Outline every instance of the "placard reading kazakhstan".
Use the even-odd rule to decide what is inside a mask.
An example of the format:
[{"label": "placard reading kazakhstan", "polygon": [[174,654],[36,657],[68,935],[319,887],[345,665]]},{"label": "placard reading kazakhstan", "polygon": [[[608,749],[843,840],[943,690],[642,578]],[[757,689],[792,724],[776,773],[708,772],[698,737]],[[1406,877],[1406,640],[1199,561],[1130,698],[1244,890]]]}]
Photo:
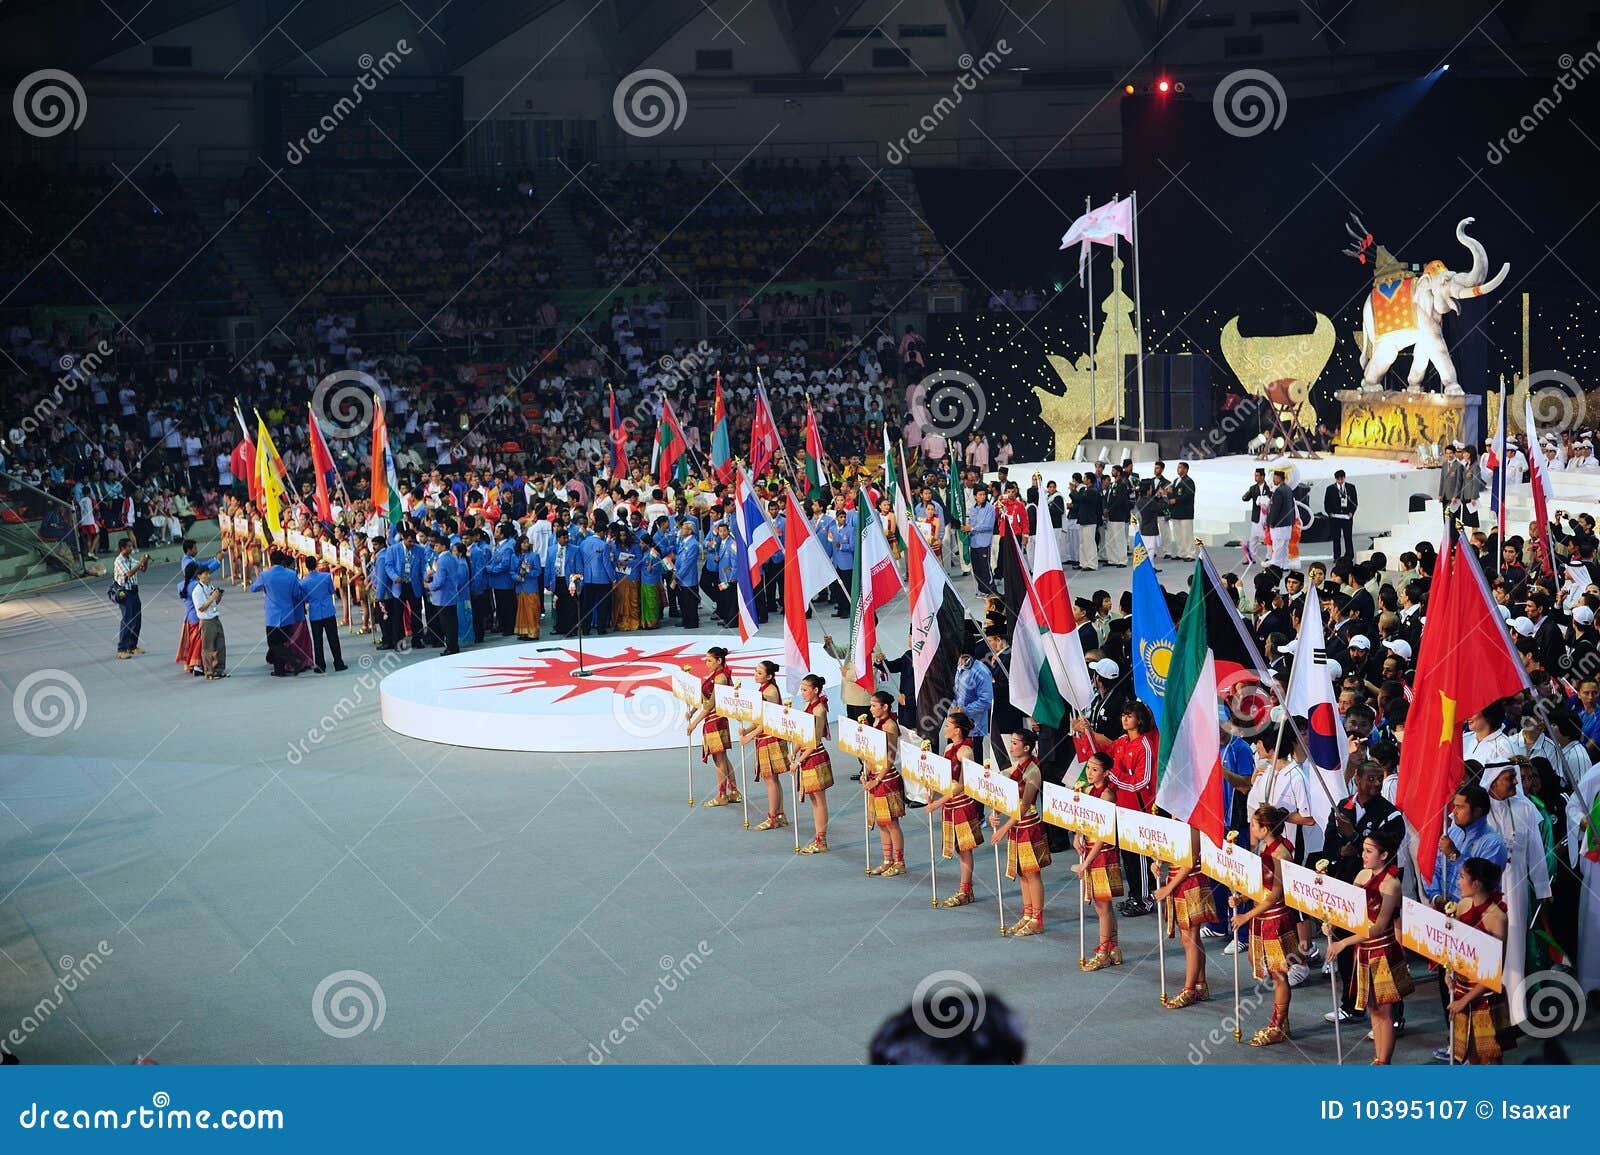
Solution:
[{"label": "placard reading kazakhstan", "polygon": [[1116,829],[1119,846],[1128,851],[1170,864],[1179,865],[1192,861],[1192,849],[1190,828],[1186,823],[1128,808],[1118,807],[1116,815]]},{"label": "placard reading kazakhstan", "polygon": [[1231,842],[1218,846],[1201,833],[1201,872],[1234,892],[1258,902],[1267,900],[1271,891],[1263,885],[1262,862],[1260,856]]},{"label": "placard reading kazakhstan", "polygon": [[1310,868],[1298,865],[1287,859],[1281,859],[1276,868],[1283,873],[1285,902],[1296,910],[1354,933],[1364,930],[1368,923],[1366,912],[1365,892],[1362,888],[1326,875],[1320,875]]},{"label": "placard reading kazakhstan", "polygon": [[874,727],[844,717],[839,717],[836,722],[840,752],[858,758],[875,768],[881,768],[887,765],[888,756],[887,733]]},{"label": "placard reading kazakhstan", "polygon": [[1465,924],[1425,904],[1402,897],[1401,928],[1401,945],[1477,983],[1483,984],[1496,991],[1503,990],[1501,980],[1503,944],[1491,934]]},{"label": "placard reading kazakhstan", "polygon": [[1020,791],[1018,785],[1000,771],[971,760],[963,760],[963,781],[966,793],[980,802],[1012,818],[1019,817],[1020,805]]},{"label": "placard reading kazakhstan", "polygon": [[1047,823],[1079,833],[1092,840],[1108,843],[1114,842],[1116,827],[1116,807],[1113,801],[1095,798],[1091,795],[1047,782],[1043,784],[1042,818]]}]

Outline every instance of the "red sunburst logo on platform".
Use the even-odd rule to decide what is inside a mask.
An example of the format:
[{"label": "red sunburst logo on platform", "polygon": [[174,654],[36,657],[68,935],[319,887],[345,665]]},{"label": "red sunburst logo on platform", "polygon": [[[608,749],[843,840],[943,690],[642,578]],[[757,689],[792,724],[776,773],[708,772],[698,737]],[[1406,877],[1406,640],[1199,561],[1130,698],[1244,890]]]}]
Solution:
[{"label": "red sunburst logo on platform", "polygon": [[[588,677],[577,677],[580,664],[577,646],[558,645],[554,653],[523,656],[509,664],[463,667],[471,681],[452,690],[500,689],[508,695],[533,690],[562,691],[554,700],[559,702],[589,692],[606,691],[626,696],[639,689],[652,688],[670,693],[672,671],[687,670],[699,678],[704,676],[703,648],[689,642],[663,650],[647,651],[631,645],[612,656],[585,655],[580,667],[590,672]],[[729,656],[728,669],[735,679],[753,677],[758,661],[777,658],[776,652]]]}]

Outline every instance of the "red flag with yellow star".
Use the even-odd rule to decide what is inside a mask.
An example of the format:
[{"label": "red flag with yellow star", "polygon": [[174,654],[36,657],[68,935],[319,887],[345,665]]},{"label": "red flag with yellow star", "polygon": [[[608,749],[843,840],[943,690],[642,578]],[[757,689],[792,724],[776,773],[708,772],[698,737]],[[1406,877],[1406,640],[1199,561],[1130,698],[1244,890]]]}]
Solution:
[{"label": "red flag with yellow star", "polygon": [[1468,718],[1496,700],[1529,688],[1526,676],[1476,562],[1459,538],[1440,554],[1430,591],[1419,651],[1413,698],[1402,745],[1396,803],[1417,834],[1417,859],[1423,880],[1431,880],[1448,803],[1461,781],[1463,766],[1462,727]]}]

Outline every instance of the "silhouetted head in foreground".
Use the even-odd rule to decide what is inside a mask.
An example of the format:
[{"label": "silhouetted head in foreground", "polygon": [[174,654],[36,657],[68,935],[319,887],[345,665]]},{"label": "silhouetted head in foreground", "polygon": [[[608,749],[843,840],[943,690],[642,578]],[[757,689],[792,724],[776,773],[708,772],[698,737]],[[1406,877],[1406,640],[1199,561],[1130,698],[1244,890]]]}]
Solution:
[{"label": "silhouetted head in foreground", "polygon": [[872,1065],[1017,1065],[1024,1062],[1026,1044],[1019,1018],[998,996],[987,996],[975,985],[952,983],[930,985],[925,982],[917,989],[912,1004],[884,1021],[871,1040],[868,1059]]}]

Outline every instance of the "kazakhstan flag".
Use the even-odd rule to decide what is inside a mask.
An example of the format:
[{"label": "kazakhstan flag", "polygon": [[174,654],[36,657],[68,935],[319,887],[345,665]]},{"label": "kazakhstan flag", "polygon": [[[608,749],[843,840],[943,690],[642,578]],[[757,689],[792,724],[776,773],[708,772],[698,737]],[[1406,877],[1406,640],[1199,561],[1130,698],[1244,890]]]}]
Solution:
[{"label": "kazakhstan flag", "polygon": [[1133,679],[1136,698],[1150,708],[1154,717],[1161,718],[1167,676],[1173,653],[1176,631],[1157,574],[1139,535],[1135,534],[1133,543],[1132,612]]}]

